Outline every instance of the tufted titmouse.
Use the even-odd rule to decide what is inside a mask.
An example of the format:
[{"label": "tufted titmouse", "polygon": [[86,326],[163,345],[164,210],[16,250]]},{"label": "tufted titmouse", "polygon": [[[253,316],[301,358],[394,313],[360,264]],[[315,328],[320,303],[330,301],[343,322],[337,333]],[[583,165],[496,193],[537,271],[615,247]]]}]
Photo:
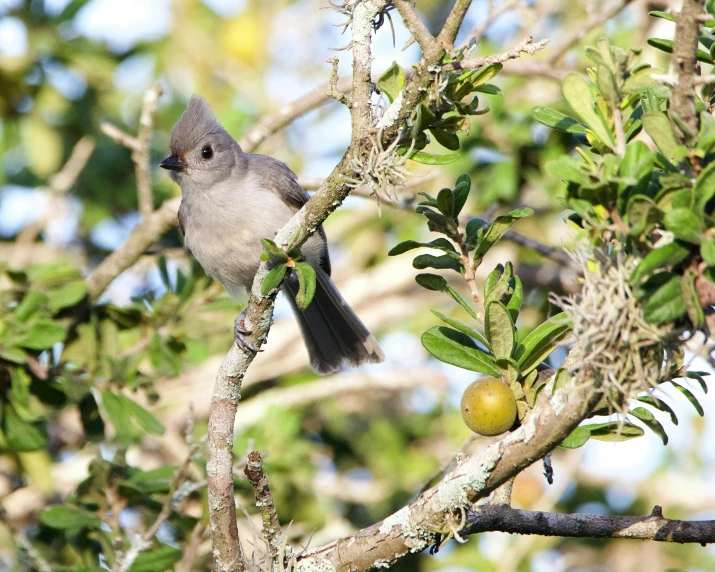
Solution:
[{"label": "tufted titmouse", "polygon": [[[309,197],[299,184],[296,176],[284,163],[264,155],[244,153],[239,145],[219,123],[204,100],[195,94],[171,131],[170,154],[160,164],[180,186],[182,194],[179,221],[187,245],[207,273],[221,282],[230,295],[234,297],[251,288],[262,251],[261,238],[272,238],[307,201]],[[316,272],[316,288],[313,301],[301,312],[294,301],[299,288],[296,278],[289,273],[284,281],[284,290],[297,318],[314,370],[322,374],[334,372],[346,364],[354,366],[384,361],[383,350],[341,296],[330,277],[330,263],[325,233],[320,226],[301,248],[303,255]],[[236,320],[235,334],[238,345],[253,349],[243,337],[249,333],[243,323],[245,312]]]}]

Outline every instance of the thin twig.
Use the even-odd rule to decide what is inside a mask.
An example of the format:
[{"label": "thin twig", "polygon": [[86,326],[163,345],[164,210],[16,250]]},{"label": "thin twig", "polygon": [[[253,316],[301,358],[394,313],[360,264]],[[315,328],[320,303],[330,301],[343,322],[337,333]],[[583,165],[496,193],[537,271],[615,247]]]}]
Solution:
[{"label": "thin twig", "polygon": [[549,44],[549,40],[547,39],[534,43],[533,38],[529,36],[511,50],[501,53],[479,58],[470,58],[448,62],[442,65],[441,69],[443,72],[466,69],[477,69],[489,65],[504,62],[521,57],[522,54],[532,55],[543,49]]},{"label": "thin twig", "polygon": [[470,31],[468,35],[468,40],[471,44],[482,39],[491,24],[503,14],[516,8],[516,6],[523,0],[504,0],[496,5],[492,5],[486,18],[477,26]]},{"label": "thin twig", "polygon": [[562,266],[576,269],[577,266],[572,259],[563,250],[549,246],[510,230],[504,236],[505,239],[520,245],[534,250],[541,255],[550,259]]},{"label": "thin twig", "polygon": [[326,63],[330,63],[332,67],[331,76],[329,82],[329,86],[325,93],[329,97],[345,105],[349,105],[350,103],[348,96],[343,91],[338,88],[338,84],[339,80],[338,73],[339,58],[335,56],[326,60]]},{"label": "thin twig", "polygon": [[150,175],[150,142],[154,121],[154,117],[158,100],[163,93],[162,85],[157,85],[145,91],[137,135],[138,148],[133,150],[132,156],[135,166],[137,185],[138,205],[141,216],[146,218],[154,209],[153,198]]},{"label": "thin twig", "polygon": [[111,123],[105,122],[100,124],[100,128],[103,133],[109,137],[116,143],[125,147],[135,152],[140,151],[141,145],[137,138],[125,132]]},{"label": "thin twig", "polygon": [[435,43],[435,39],[424,24],[419,17],[411,0],[397,0],[395,5],[399,13],[403,20],[405,26],[415,40],[416,40],[423,52],[429,52]]},{"label": "thin twig", "polygon": [[136,536],[132,541],[129,549],[125,554],[118,557],[113,568],[113,572],[129,572],[138,557],[151,547],[153,539],[161,527],[188,496],[200,488],[206,487],[206,481],[186,484],[184,480],[189,467],[193,461],[193,457],[197,451],[199,444],[193,442],[191,434],[193,430],[193,411],[190,407],[187,425],[186,440],[189,445],[189,451],[182,464],[175,472],[171,480],[168,493],[160,511],[152,525],[142,534]]},{"label": "thin twig", "polygon": [[555,64],[576,44],[589,34],[593,30],[614,17],[630,4],[633,0],[619,0],[604,9],[595,10],[585,23],[574,26],[572,32],[566,35],[563,40],[553,47],[549,59],[550,64]]},{"label": "thin twig", "polygon": [[271,564],[271,572],[282,572],[284,568],[284,559],[286,548],[284,535],[280,525],[270,487],[269,479],[263,470],[262,459],[260,451],[252,451],[248,455],[244,472],[254,490],[256,505],[261,515],[264,535],[268,547]]}]

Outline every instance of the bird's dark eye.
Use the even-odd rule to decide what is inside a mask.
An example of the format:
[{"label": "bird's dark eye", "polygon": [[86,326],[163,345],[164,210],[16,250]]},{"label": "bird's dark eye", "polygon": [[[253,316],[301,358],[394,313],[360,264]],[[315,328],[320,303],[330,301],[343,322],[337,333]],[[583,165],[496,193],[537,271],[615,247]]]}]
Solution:
[{"label": "bird's dark eye", "polygon": [[213,156],[213,150],[211,146],[205,146],[202,150],[202,157],[207,160],[212,158]]}]

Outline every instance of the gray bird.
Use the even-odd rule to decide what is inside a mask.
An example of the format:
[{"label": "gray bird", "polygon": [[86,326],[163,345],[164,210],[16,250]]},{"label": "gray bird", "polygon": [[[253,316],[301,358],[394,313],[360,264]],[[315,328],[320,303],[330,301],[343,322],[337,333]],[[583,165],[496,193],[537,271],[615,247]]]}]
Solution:
[{"label": "gray bird", "polygon": [[[182,200],[179,212],[179,222],[187,245],[208,275],[220,281],[231,296],[236,297],[250,289],[258,268],[262,251],[261,238],[272,238],[307,201],[308,197],[287,165],[268,156],[244,153],[239,145],[220,124],[204,100],[195,94],[171,131],[170,155],[159,164],[181,188]],[[295,299],[298,289],[297,279],[289,272],[286,276],[283,289],[296,315],[314,370],[322,374],[332,373],[347,365],[355,366],[384,361],[383,351],[367,329],[341,296],[330,277],[331,268],[324,229],[320,226],[301,248],[303,256],[316,272],[316,288],[313,300],[304,311],[298,309]],[[245,311],[236,320],[234,332],[238,345],[256,351],[244,337],[250,333],[244,325]]]}]

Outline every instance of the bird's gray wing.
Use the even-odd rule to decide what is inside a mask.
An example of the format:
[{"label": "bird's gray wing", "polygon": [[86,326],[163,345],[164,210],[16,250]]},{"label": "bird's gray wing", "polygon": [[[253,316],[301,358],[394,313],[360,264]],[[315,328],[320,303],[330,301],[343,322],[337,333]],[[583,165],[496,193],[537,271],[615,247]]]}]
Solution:
[{"label": "bird's gray wing", "polygon": [[[309,200],[309,196],[299,183],[297,176],[286,164],[276,159],[261,154],[246,154],[249,161],[249,169],[258,176],[261,183],[265,188],[275,193],[296,212]],[[321,263],[321,267],[330,277],[331,271],[331,265],[327,245],[327,237],[321,224],[317,229],[317,233],[325,244],[324,253]]]}]

